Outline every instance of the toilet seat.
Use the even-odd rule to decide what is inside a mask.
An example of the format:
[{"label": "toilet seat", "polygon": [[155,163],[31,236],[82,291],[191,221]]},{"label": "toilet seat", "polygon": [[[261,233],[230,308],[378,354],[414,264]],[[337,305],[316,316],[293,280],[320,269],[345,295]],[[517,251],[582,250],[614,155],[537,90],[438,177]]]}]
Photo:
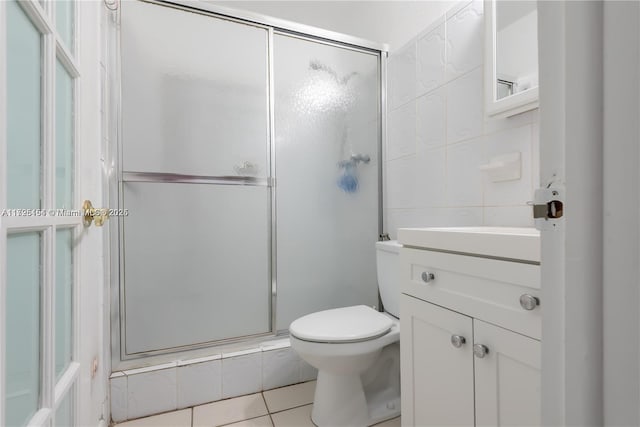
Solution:
[{"label": "toilet seat", "polygon": [[387,334],[393,325],[393,321],[387,316],[364,305],[355,306],[321,311],[304,316],[294,321],[290,326],[290,334],[301,340],[322,343],[352,343],[372,340]]}]

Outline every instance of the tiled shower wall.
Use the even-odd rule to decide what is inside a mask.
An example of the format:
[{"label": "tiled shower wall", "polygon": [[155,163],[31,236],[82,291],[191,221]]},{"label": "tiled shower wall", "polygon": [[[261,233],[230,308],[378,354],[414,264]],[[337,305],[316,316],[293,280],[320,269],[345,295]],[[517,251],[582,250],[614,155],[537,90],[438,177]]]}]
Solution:
[{"label": "tiled shower wall", "polygon": [[[538,185],[538,109],[503,119],[488,119],[484,112],[484,25],[482,0],[459,4],[390,56],[388,64],[388,124],[385,169],[385,228],[394,239],[398,227],[499,225],[504,226],[533,226],[531,210],[525,203],[532,199],[533,191]],[[521,178],[513,181],[493,182],[479,168],[497,155],[520,152],[522,161]]]}]

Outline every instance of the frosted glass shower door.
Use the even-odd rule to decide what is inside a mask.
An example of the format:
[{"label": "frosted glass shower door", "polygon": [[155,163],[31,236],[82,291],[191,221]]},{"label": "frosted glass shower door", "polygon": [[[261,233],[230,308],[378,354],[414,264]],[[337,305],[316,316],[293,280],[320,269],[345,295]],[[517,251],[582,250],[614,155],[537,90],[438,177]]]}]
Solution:
[{"label": "frosted glass shower door", "polygon": [[125,358],[203,346],[218,341],[265,334],[271,332],[270,227],[271,198],[268,126],[268,30],[164,5],[129,1],[122,3],[122,138],[121,207],[129,211],[121,224],[123,282],[121,286],[121,356]]},{"label": "frosted glass shower door", "polygon": [[274,39],[275,113],[277,180],[277,330],[286,330],[297,317],[319,310],[359,304],[377,305],[377,289],[374,245],[378,238],[379,198],[379,153],[380,141],[379,103],[379,54],[330,45],[286,35],[276,35]]}]

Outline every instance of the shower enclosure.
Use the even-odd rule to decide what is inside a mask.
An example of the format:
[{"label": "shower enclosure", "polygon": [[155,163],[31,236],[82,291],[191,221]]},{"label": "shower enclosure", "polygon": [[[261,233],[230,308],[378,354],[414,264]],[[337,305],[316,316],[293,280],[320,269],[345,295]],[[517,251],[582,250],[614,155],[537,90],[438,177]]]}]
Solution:
[{"label": "shower enclosure", "polygon": [[315,30],[249,14],[241,16],[212,6],[209,10],[191,8],[192,3],[135,1],[121,3],[119,37],[120,104],[118,145],[114,150],[111,198],[124,215],[112,222],[112,294],[114,367],[125,361],[285,333],[293,319],[313,311],[355,304],[378,305],[374,244],[381,230],[381,161],[383,72],[386,53],[371,44]]}]

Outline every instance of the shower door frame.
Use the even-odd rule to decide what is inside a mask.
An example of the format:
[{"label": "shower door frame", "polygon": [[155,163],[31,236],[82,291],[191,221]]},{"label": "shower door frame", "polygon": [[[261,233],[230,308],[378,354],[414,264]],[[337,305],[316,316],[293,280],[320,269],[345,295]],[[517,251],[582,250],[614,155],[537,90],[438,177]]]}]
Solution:
[{"label": "shower door frame", "polygon": [[[199,14],[267,30],[267,69],[268,159],[268,175],[266,185],[269,189],[269,262],[270,301],[269,332],[187,345],[173,348],[130,354],[125,354],[125,337],[124,328],[126,324],[124,313],[124,268],[122,268],[124,248],[123,222],[121,217],[113,218],[109,228],[109,248],[107,257],[110,292],[109,314],[111,321],[111,362],[113,371],[140,367],[143,360],[145,365],[164,363],[200,349],[198,355],[205,354],[207,349],[228,345],[259,343],[265,339],[285,334],[289,331],[276,331],[277,277],[276,186],[274,60],[274,35],[278,34],[377,56],[379,77],[378,98],[378,233],[382,234],[385,226],[383,219],[383,167],[386,157],[383,148],[386,144],[386,123],[387,117],[386,102],[388,45],[260,14],[232,9],[195,0],[136,0],[143,2]],[[110,71],[114,73],[114,85],[106,91],[117,100],[109,108],[115,119],[105,124],[105,129],[115,137],[106,147],[110,168],[104,171],[108,204],[112,208],[123,208],[122,133],[120,8],[116,15],[117,23],[115,58],[110,58]],[[209,177],[220,183],[242,185],[260,184],[249,178],[246,183],[237,177]],[[177,181],[175,176],[170,176],[171,182],[203,182],[201,178],[183,176]],[[115,29],[106,28],[103,37],[109,38],[108,32]],[[164,174],[143,174],[159,176]]]}]

